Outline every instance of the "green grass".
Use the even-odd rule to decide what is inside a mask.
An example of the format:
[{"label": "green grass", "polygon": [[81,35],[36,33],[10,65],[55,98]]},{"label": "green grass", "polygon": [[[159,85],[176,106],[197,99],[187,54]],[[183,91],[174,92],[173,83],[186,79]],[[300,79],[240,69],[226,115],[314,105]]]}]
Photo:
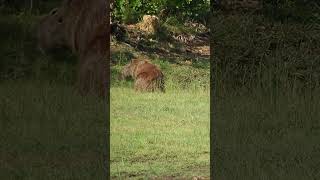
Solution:
[{"label": "green grass", "polygon": [[106,140],[105,130],[106,114],[104,103],[99,99],[92,97],[83,98],[74,94],[72,86],[56,83],[48,83],[33,81],[14,81],[2,82],[0,85],[0,146],[0,179],[85,179],[101,179],[106,176],[103,167],[103,154],[105,151],[104,144]]},{"label": "green grass", "polygon": [[117,51],[112,57],[115,63],[111,67],[111,176],[116,179],[126,179],[131,178],[135,179],[159,177],[162,179],[166,177],[185,178],[189,179],[194,176],[209,177],[209,159],[210,153],[209,148],[210,98],[209,85],[209,63],[208,59],[195,58],[191,59],[192,63],[188,65],[182,63],[187,59],[178,58],[173,62],[165,58],[154,58],[150,57],[148,58],[164,72],[166,93],[138,93],[133,90],[133,80],[121,81],[118,78],[123,66],[131,60],[130,54],[139,54],[132,50],[122,48]]},{"label": "green grass", "polygon": [[120,87],[115,87],[111,89],[111,177],[122,179],[133,178],[143,178],[171,176],[176,177],[209,176],[209,91],[191,91],[169,90],[165,93],[137,93],[132,88]]},{"label": "green grass", "polygon": [[[106,112],[102,101],[93,97],[84,98],[75,94],[72,85],[65,85],[70,82],[65,79],[66,75],[62,75],[57,81],[46,77],[29,80],[13,80],[1,81],[0,88],[0,129],[0,169],[1,179],[101,179],[105,174],[102,164],[105,138],[105,120]],[[194,66],[174,65],[162,60],[154,60],[166,73],[167,90],[166,94],[156,93],[135,93],[132,89],[132,82],[123,82],[115,81],[122,64],[112,67],[112,87],[111,91],[112,101],[111,107],[112,171],[112,176],[121,178],[136,177],[178,177],[209,176],[209,76],[208,70],[201,64]]]},{"label": "green grass", "polygon": [[[188,90],[197,91],[207,91],[210,87],[210,83],[209,74],[210,76],[209,68],[210,64],[209,64],[208,60],[204,59],[197,60],[193,59],[193,64],[189,65],[173,64],[164,59],[153,59],[152,62],[153,63],[160,67],[164,74],[165,78],[165,85],[166,89],[180,91]],[[124,64],[128,63],[127,61],[120,58],[117,58],[118,64],[112,66],[111,71],[111,87],[133,87],[132,81],[119,81],[118,77]]]}]

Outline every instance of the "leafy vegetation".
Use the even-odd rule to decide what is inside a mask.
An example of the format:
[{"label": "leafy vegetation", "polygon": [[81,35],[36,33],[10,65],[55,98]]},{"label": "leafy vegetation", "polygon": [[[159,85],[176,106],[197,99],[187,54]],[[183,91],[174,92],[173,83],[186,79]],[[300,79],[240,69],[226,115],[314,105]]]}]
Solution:
[{"label": "leafy vegetation", "polygon": [[126,0],[115,0],[115,7],[113,13],[114,18],[122,22],[129,23],[136,22],[141,19],[142,16],[146,14],[155,15],[175,16],[181,19],[187,19],[201,21],[208,17],[210,1],[206,0],[164,0],[153,0],[149,1],[145,0],[134,0],[130,1]]}]

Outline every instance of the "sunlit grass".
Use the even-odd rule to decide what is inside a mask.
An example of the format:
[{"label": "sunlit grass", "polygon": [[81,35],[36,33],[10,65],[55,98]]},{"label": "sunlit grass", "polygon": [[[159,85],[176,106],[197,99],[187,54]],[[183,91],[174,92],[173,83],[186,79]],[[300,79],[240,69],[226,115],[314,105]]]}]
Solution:
[{"label": "sunlit grass", "polygon": [[178,91],[170,90],[165,93],[138,93],[129,88],[121,88],[111,88],[111,175],[114,177],[125,178],[132,177],[139,178],[143,177],[168,176],[186,177],[199,176],[209,176],[209,91]]}]

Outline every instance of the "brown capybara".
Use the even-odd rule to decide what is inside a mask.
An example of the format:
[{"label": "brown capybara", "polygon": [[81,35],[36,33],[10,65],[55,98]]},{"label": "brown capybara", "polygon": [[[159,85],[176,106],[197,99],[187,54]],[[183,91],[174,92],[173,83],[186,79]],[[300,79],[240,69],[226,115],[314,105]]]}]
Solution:
[{"label": "brown capybara", "polygon": [[79,59],[78,78],[77,86],[80,93],[84,95],[89,93],[93,93],[101,96],[105,96],[107,92],[108,79],[107,74],[107,63],[110,53],[108,47],[110,43],[109,30],[109,0],[64,0],[60,8],[55,8],[48,14],[41,19],[38,28],[38,38],[39,48],[44,52],[55,48],[64,47],[71,49],[73,53],[77,54]]},{"label": "brown capybara", "polygon": [[165,92],[164,77],[164,76],[161,70],[155,65],[150,62],[151,61],[145,60],[133,59],[130,63],[124,66],[121,73],[121,79],[124,79],[128,77],[132,77],[134,80],[134,89],[137,91],[141,91],[152,92],[158,90],[162,91],[160,92]]}]

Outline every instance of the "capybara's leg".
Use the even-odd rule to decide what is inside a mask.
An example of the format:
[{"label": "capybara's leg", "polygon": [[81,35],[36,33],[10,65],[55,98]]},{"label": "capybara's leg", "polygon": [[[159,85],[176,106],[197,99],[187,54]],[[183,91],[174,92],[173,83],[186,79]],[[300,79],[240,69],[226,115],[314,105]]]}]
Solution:
[{"label": "capybara's leg", "polygon": [[148,81],[143,78],[137,78],[135,81],[135,85],[134,87],[136,91],[147,91],[148,89],[148,85],[149,87]]},{"label": "capybara's leg", "polygon": [[152,81],[150,81],[150,82],[146,84],[146,91],[153,92],[155,91],[156,87],[156,81],[154,80]]},{"label": "capybara's leg", "polygon": [[152,92],[157,91],[161,90],[159,91],[164,92],[164,87],[163,80],[160,76],[159,78],[155,79],[149,83],[147,89]]},{"label": "capybara's leg", "polygon": [[141,88],[142,84],[142,79],[139,78],[135,80],[134,86],[134,90],[137,91],[142,91],[142,86]]}]

